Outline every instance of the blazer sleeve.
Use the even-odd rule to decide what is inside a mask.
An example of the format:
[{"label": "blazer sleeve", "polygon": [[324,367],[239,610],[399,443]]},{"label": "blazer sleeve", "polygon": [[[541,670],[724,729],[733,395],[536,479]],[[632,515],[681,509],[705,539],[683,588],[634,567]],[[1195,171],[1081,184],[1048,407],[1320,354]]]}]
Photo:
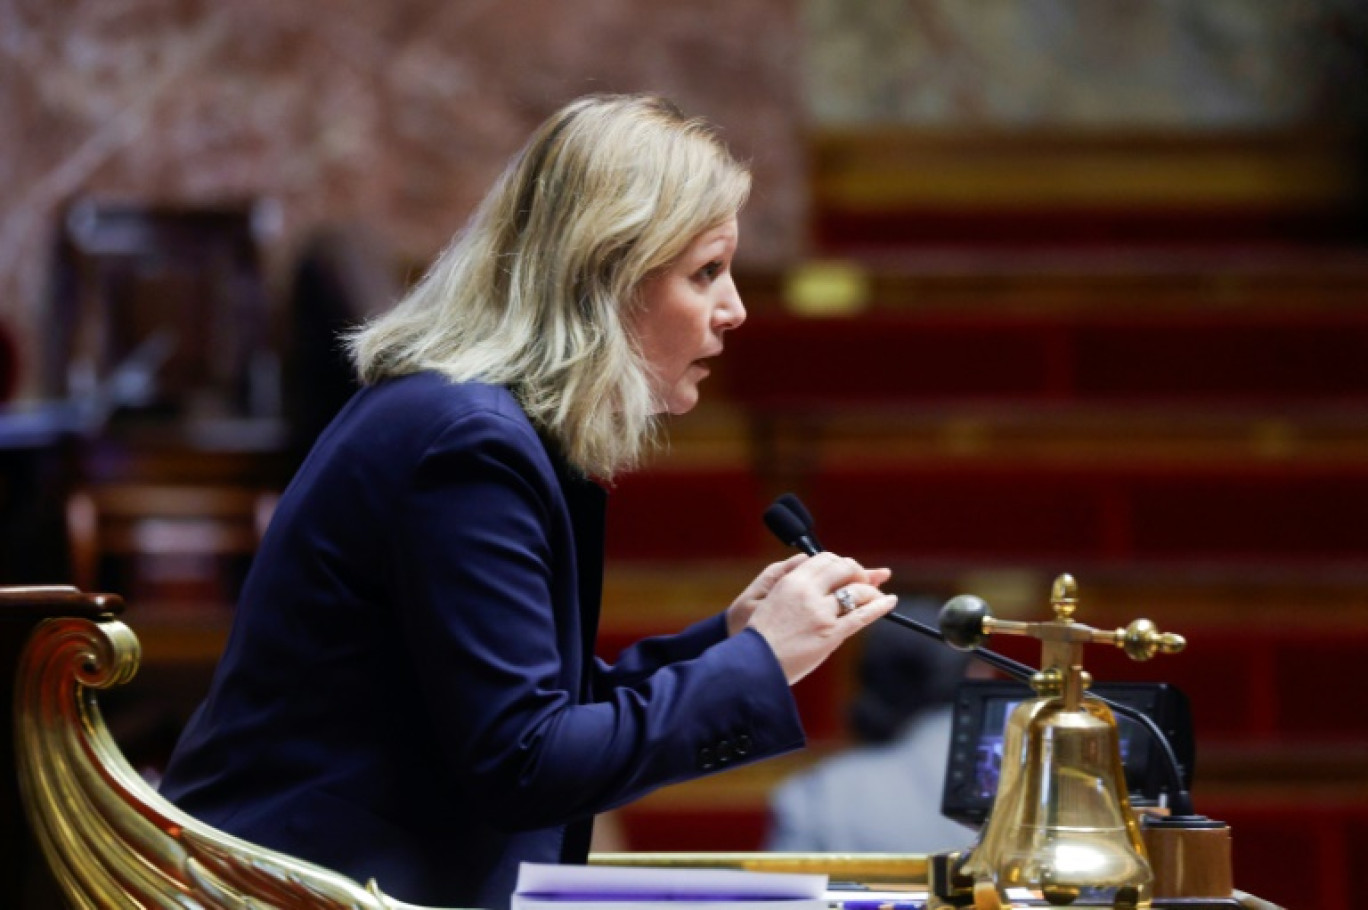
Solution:
[{"label": "blazer sleeve", "polygon": [[677,634],[647,638],[624,649],[611,664],[596,658],[593,688],[595,700],[605,697],[613,688],[636,685],[661,668],[673,663],[697,658],[709,648],[728,638],[724,614],[718,614],[695,623]]},{"label": "blazer sleeve", "polygon": [[705,627],[683,637],[688,659],[663,662],[647,645],[602,700],[578,705],[565,661],[579,659],[578,646],[562,639],[563,580],[554,578],[553,519],[560,507],[559,489],[538,440],[524,422],[495,412],[480,411],[450,420],[424,450],[400,513],[403,517],[393,545],[401,627],[440,746],[463,795],[493,824],[516,830],[564,823],[630,801],[657,787],[801,747],[804,735],[787,683],[769,645],[753,630],[720,640]]}]

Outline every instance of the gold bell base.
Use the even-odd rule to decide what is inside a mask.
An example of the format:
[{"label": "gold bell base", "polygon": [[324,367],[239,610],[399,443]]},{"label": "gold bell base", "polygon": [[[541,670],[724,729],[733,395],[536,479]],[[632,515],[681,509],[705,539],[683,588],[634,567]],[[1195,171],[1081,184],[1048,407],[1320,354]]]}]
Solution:
[{"label": "gold bell base", "polygon": [[[1198,857],[1208,863],[1220,857],[1220,848],[1214,835],[1192,838],[1170,831],[1160,846],[1161,856],[1154,857],[1156,881],[1167,882],[1162,895],[1156,894],[1149,905],[1153,910],[1247,910],[1262,903],[1251,904],[1238,899],[1229,885],[1229,828],[1221,827],[1225,837],[1225,894],[1208,894],[1204,896],[1176,896],[1171,886],[1176,880],[1195,887],[1195,881],[1205,882],[1204,887],[1219,887],[1219,882],[1208,869],[1200,879],[1194,880],[1194,854],[1191,850],[1195,843]],[[937,910],[973,907],[975,903],[972,879],[954,872],[964,855],[960,852],[932,854],[928,859],[928,909]],[[1171,873],[1164,868],[1164,863],[1180,857],[1183,864],[1174,868],[1185,870],[1181,873]],[[1012,902],[1013,907],[1050,907],[1047,901]],[[1076,907],[1111,906],[1080,902],[1070,906]]]}]

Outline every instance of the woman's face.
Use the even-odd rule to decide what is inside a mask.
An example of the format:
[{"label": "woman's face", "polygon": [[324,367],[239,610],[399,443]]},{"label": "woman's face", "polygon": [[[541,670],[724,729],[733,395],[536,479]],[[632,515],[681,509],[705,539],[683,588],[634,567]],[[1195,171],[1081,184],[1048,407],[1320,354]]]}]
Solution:
[{"label": "woman's face", "polygon": [[710,373],[706,360],[723,353],[723,333],[742,324],[747,315],[732,278],[731,266],[738,242],[738,226],[735,217],[700,234],[674,262],[645,279],[640,286],[641,302],[629,324],[650,370],[657,409],[677,415],[692,410],[699,398],[698,383]]}]

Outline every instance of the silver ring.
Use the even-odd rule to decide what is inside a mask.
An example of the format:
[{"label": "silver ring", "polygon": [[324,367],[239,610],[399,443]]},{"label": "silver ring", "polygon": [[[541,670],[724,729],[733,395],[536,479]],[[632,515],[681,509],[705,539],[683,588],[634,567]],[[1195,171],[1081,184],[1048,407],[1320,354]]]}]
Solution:
[{"label": "silver ring", "polygon": [[856,607],[854,596],[848,588],[843,587],[832,593],[838,604],[838,615],[843,616],[855,609]]}]

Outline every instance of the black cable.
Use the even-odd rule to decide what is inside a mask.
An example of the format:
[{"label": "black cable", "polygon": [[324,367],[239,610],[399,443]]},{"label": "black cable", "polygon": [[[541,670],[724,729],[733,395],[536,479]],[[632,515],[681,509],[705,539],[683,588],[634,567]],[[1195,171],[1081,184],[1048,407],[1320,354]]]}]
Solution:
[{"label": "black cable", "polygon": [[1114,711],[1140,723],[1159,745],[1164,755],[1171,787],[1169,805],[1170,812],[1175,816],[1193,815],[1193,808],[1189,791],[1185,787],[1182,777],[1181,765],[1168,738],[1153,719],[1142,711],[1131,706],[1122,704],[1095,693],[1085,693],[1086,697],[1101,701]]}]

